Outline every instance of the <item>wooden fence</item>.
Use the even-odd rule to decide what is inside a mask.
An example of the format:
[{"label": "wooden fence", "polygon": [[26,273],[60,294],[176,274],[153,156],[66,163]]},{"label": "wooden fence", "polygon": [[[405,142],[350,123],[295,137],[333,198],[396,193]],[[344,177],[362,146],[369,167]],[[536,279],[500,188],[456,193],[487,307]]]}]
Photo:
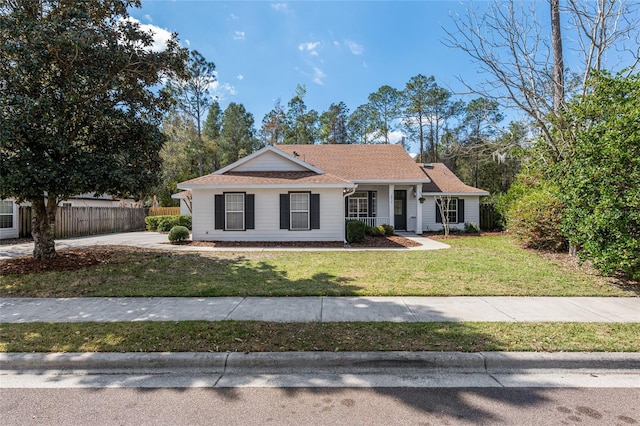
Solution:
[{"label": "wooden fence", "polygon": [[148,212],[148,216],[173,215],[180,215],[180,207],[151,207]]},{"label": "wooden fence", "polygon": [[481,230],[486,231],[492,231],[500,227],[500,217],[499,213],[495,209],[495,205],[486,203],[480,203],[480,226]]},{"label": "wooden fence", "polygon": [[[147,209],[143,208],[97,207],[57,207],[55,230],[55,238],[61,238],[103,234],[119,232],[145,231],[145,218],[147,214]],[[19,237],[31,237],[31,207],[19,207]]]}]

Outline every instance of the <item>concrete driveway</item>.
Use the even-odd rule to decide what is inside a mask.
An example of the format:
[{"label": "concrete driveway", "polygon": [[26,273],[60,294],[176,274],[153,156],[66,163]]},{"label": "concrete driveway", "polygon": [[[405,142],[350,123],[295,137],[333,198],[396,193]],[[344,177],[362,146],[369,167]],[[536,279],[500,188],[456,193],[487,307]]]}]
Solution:
[{"label": "concrete driveway", "polygon": [[[56,240],[56,249],[60,250],[69,248],[93,246],[116,245],[153,249],[177,251],[281,251],[333,251],[384,250],[433,250],[451,248],[447,245],[424,237],[404,235],[404,237],[421,243],[421,246],[408,249],[388,248],[332,248],[268,247],[202,247],[168,244],[167,234],[152,232],[128,232]],[[32,255],[33,249],[33,242],[11,245],[0,245],[0,260]]]}]

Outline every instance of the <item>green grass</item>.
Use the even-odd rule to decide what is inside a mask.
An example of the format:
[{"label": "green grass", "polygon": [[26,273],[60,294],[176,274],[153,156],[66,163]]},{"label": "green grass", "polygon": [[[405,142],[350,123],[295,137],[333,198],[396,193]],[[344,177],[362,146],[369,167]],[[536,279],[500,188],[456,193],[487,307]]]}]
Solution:
[{"label": "green grass", "polygon": [[452,239],[446,242],[452,246],[450,250],[422,251],[242,252],[177,253],[123,249],[116,252],[109,263],[73,271],[0,276],[0,297],[53,297],[124,296],[132,297],[189,296],[195,297],[214,296],[381,296],[408,295],[433,296],[509,295],[516,296],[636,296],[639,289],[626,291],[611,284],[604,278],[554,264],[535,252],[522,249],[506,235]]},{"label": "green grass", "polygon": [[208,322],[204,321],[186,321],[182,322],[62,323],[0,324],[0,352],[215,352],[342,351],[540,351],[640,352],[640,324],[584,323],[456,323],[449,322],[433,323],[295,323],[291,324],[243,321]]}]

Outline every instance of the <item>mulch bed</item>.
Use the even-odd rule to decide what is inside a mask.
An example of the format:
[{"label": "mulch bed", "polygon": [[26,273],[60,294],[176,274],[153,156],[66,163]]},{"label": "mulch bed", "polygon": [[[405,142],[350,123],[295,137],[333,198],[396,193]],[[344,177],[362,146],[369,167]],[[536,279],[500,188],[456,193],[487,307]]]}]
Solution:
[{"label": "mulch bed", "polygon": [[30,257],[23,257],[0,261],[0,275],[37,273],[55,271],[62,271],[73,270],[108,262],[114,252],[113,250],[96,247],[84,247],[86,248],[64,250],[58,251],[56,259],[50,259],[41,261]]},{"label": "mulch bed", "polygon": [[[188,241],[180,243],[182,245],[188,245],[202,247],[257,247],[280,248],[341,248],[345,247],[344,243],[328,241],[324,242],[247,242],[221,241]],[[365,236],[364,242],[349,244],[353,248],[404,248],[421,246],[416,242],[400,236],[375,237],[371,236]]]},{"label": "mulch bed", "polygon": [[[44,272],[73,270],[110,262],[112,256],[116,250],[142,250],[128,247],[83,247],[57,251],[57,258],[43,261],[36,260],[31,257],[23,257],[0,261],[0,275],[40,273]],[[340,242],[255,242],[251,243],[243,242],[213,242],[189,241],[180,244],[203,247],[286,247],[343,248],[344,244]],[[421,244],[400,236],[378,237],[366,236],[364,243],[352,244],[352,248],[403,248],[419,246]]]}]

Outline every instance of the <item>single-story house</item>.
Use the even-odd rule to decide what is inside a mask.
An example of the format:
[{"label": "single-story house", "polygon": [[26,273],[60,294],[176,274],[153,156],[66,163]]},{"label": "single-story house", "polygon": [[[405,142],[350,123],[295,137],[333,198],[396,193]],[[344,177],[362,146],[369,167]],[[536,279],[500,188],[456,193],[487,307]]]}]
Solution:
[{"label": "single-story house", "polygon": [[434,196],[453,196],[448,213],[451,228],[463,228],[465,223],[479,223],[479,197],[489,194],[485,191],[465,185],[442,164],[417,164],[401,145],[371,144],[367,145],[286,145],[268,146],[214,173],[180,183],[177,188],[191,191],[193,240],[246,241],[345,241],[345,221],[358,219],[370,225],[391,224],[396,230],[420,233],[424,231],[442,229],[442,222]]}]

